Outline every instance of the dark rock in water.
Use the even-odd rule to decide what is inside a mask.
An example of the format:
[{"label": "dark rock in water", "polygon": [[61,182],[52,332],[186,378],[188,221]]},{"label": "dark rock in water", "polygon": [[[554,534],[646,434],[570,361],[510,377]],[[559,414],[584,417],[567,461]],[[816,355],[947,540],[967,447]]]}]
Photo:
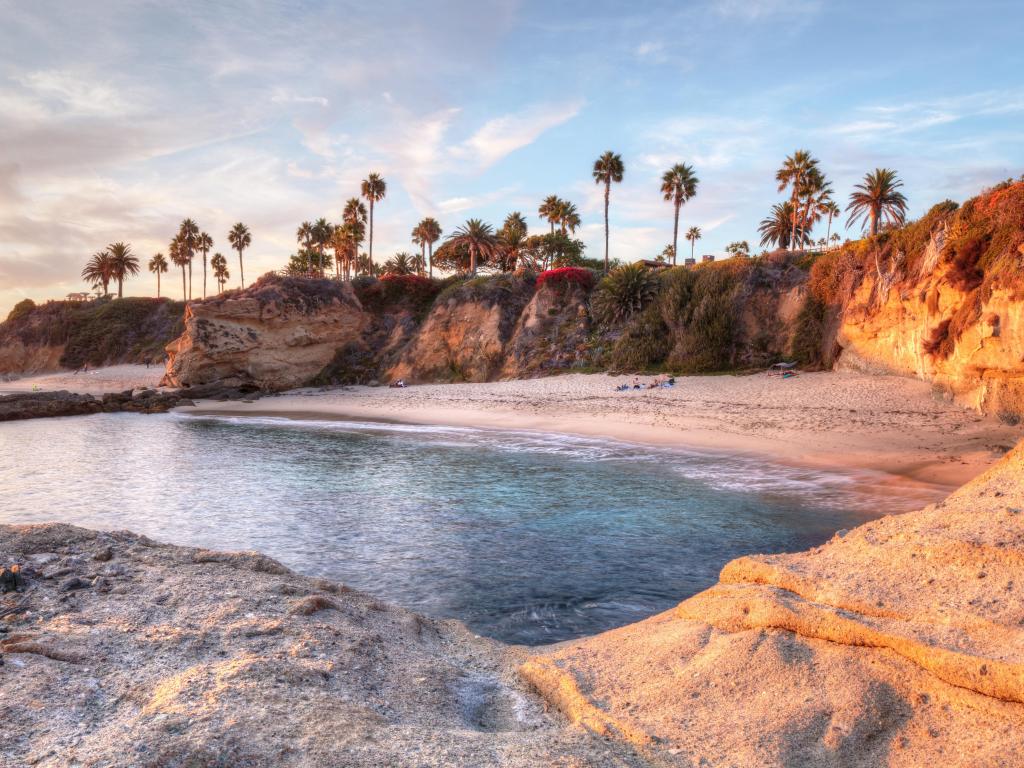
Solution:
[{"label": "dark rock in water", "polygon": [[71,393],[67,391],[19,393],[0,397],[0,421],[63,416],[85,415],[103,412],[163,413],[179,405],[194,405],[192,401],[175,392],[163,392],[147,389],[135,394],[130,390],[117,393],[105,393],[99,398],[86,394]]},{"label": "dark rock in water", "polygon": [[257,399],[261,393],[255,385],[249,384],[244,384],[237,386],[228,386],[217,383],[210,383],[201,385],[185,386],[178,391],[180,397],[186,395],[192,399],[227,400]]}]

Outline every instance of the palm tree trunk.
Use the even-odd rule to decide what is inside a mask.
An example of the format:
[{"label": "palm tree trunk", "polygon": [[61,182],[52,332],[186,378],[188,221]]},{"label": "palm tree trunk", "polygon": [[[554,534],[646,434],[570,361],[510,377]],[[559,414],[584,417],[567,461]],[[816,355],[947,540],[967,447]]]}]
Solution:
[{"label": "palm tree trunk", "polygon": [[161,291],[160,284],[160,273],[161,272],[157,271],[158,289],[158,295],[157,297],[159,300]]},{"label": "palm tree trunk", "polygon": [[691,259],[695,259],[695,244],[696,240],[692,240],[691,243]]},{"label": "palm tree trunk", "polygon": [[428,243],[429,247],[428,256],[428,275],[432,280],[432,248],[433,242]]},{"label": "palm tree trunk", "polygon": [[826,239],[826,251],[829,249],[831,220],[833,216],[830,211],[828,219]]},{"label": "palm tree trunk", "polygon": [[878,224],[879,214],[873,207],[870,214],[870,230],[871,236],[877,235],[878,231]]},{"label": "palm tree trunk", "polygon": [[192,287],[192,259],[190,258],[188,262],[188,297],[190,301],[192,297],[191,289]]},{"label": "palm tree trunk", "polygon": [[604,203],[605,233],[605,274],[609,273],[609,209],[610,187],[610,176],[606,181],[606,186]]},{"label": "palm tree trunk", "polygon": [[182,271],[183,289],[183,301],[187,301],[186,279],[185,266],[183,263],[181,266]]},{"label": "palm tree trunk", "polygon": [[207,290],[207,251],[204,250],[203,255],[203,299],[206,300]]},{"label": "palm tree trunk", "polygon": [[674,220],[672,261],[674,267],[677,263],[677,255],[678,233],[680,203],[676,201],[674,208]]},{"label": "palm tree trunk", "polygon": [[118,297],[120,300],[123,296],[123,278],[119,276],[118,281]]},{"label": "palm tree trunk", "polygon": [[244,289],[244,277],[243,258],[242,254],[244,249],[240,248],[238,250],[241,287]]},{"label": "palm tree trunk", "polygon": [[470,274],[475,276],[476,272],[476,262],[477,260],[476,247],[471,245],[470,248]]},{"label": "palm tree trunk", "polygon": [[372,265],[373,261],[372,257],[373,255],[373,243],[374,201],[372,197],[370,198],[369,219],[369,264]]}]

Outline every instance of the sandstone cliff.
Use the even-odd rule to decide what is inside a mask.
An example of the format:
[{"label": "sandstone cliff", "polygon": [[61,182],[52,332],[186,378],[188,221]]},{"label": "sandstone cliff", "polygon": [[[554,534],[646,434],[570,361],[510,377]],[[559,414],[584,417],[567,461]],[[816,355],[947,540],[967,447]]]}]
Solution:
[{"label": "sandstone cliff", "polygon": [[789,766],[1023,766],[1020,738],[1024,717],[1024,445],[944,502],[918,512],[883,518],[837,536],[826,545],[800,554],[744,557],[725,566],[718,585],[651,619],[591,638],[567,643],[528,661],[521,672],[554,706],[588,729],[630,741],[652,756],[672,759],[680,765]]},{"label": "sandstone cliff", "polygon": [[836,339],[841,350],[838,366],[913,376],[930,381],[972,407],[1015,422],[1024,416],[1024,182],[1002,185],[958,207],[948,203],[935,207],[927,216],[904,229],[850,246],[821,265],[821,282],[833,284],[833,302],[841,307]]}]

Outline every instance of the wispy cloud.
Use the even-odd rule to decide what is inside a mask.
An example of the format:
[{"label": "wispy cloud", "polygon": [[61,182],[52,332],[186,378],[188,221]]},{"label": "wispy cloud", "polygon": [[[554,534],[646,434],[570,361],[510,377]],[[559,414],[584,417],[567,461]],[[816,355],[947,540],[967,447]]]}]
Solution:
[{"label": "wispy cloud", "polygon": [[520,112],[505,115],[489,120],[466,141],[450,149],[451,154],[456,158],[469,160],[476,163],[480,169],[486,169],[513,152],[531,144],[545,132],[567,122],[578,115],[584,105],[583,100],[574,100],[565,103],[543,104],[532,106]]}]

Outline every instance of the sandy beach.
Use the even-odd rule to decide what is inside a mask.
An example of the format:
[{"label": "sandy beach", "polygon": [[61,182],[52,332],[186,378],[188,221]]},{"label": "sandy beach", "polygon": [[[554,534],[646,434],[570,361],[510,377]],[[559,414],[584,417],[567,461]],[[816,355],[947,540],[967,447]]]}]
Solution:
[{"label": "sandy beach", "polygon": [[0,395],[20,392],[65,390],[76,393],[97,395],[107,392],[121,392],[126,390],[157,387],[164,372],[162,367],[125,364],[92,369],[78,373],[71,371],[60,371],[18,378],[7,381],[0,381]]},{"label": "sandy beach", "polygon": [[750,453],[778,462],[833,468],[875,470],[945,490],[955,489],[993,464],[1024,435],[1024,431],[977,414],[934,394],[929,383],[898,377],[831,372],[806,374],[784,380],[763,375],[682,377],[673,388],[618,392],[613,388],[633,377],[589,374],[478,384],[423,385],[399,389],[360,387],[296,391],[248,403],[203,401],[179,411],[196,414],[280,416],[288,418],[389,420],[413,423],[529,430],[614,438],[636,443]]}]

